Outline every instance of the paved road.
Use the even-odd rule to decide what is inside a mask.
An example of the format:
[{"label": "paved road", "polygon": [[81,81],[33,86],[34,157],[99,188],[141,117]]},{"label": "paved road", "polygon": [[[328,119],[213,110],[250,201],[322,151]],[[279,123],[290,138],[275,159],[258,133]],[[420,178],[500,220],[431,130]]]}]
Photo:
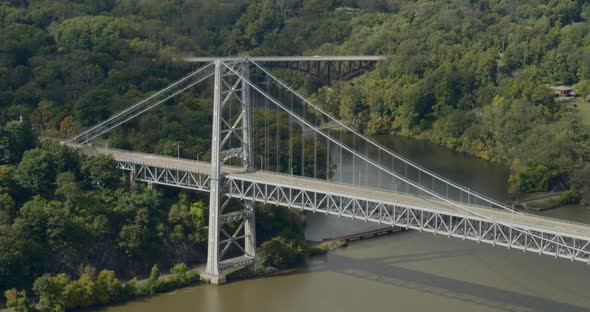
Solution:
[{"label": "paved road", "polygon": [[[244,172],[241,168],[233,167],[223,167],[223,174],[231,178],[256,182],[267,183],[311,191],[324,192],[364,200],[374,201],[447,214],[460,217],[469,216],[476,219],[491,220],[521,228],[526,229],[564,235],[585,240],[590,240],[590,225],[521,213],[513,213],[506,211],[477,206],[458,203],[451,203],[435,198],[427,198],[404,194],[336,183],[324,180],[285,175],[266,171]],[[180,170],[209,175],[211,168],[209,163],[163,156],[109,149],[83,150],[84,153],[98,153],[111,155],[118,160],[170,169]]]}]

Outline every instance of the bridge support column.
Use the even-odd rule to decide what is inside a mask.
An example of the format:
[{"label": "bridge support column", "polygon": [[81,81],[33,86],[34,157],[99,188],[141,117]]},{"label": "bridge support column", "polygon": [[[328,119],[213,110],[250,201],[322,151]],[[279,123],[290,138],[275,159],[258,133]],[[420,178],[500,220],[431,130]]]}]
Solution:
[{"label": "bridge support column", "polygon": [[[243,166],[244,170],[249,171],[255,170],[255,159],[252,129],[252,114],[251,112],[252,108],[250,86],[243,80],[241,83],[241,104],[243,117],[242,126],[242,136]],[[253,265],[256,265],[256,252],[255,207],[255,202],[251,201],[245,201],[245,208],[248,212],[245,222],[244,235],[245,233],[245,254],[253,258]],[[249,62],[242,62],[240,71],[243,77],[249,79],[250,77]]]},{"label": "bridge support column", "polygon": [[247,216],[245,220],[245,230],[244,228],[245,234],[245,253],[249,256],[253,258],[253,265],[256,266],[256,247],[255,212],[255,203],[252,201],[246,201],[245,204],[245,208],[247,212]]},{"label": "bridge support column", "polygon": [[135,179],[136,179],[135,175],[136,171],[135,170],[135,165],[134,168],[129,173],[129,184],[133,186],[135,183]]},{"label": "bridge support column", "polygon": [[209,215],[208,236],[208,253],[206,269],[205,273],[201,275],[201,278],[213,284],[220,284],[225,282],[225,276],[219,272],[219,239],[220,233],[219,229],[220,213],[220,190],[221,192],[220,174],[221,158],[220,160],[221,138],[221,104],[222,72],[221,74],[222,65],[220,60],[216,60],[215,63],[213,111],[212,136],[210,187]]}]

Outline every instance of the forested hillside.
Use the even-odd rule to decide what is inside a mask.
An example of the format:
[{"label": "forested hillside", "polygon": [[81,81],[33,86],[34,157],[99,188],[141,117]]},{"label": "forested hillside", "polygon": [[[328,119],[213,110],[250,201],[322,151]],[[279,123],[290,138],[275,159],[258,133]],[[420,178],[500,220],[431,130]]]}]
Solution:
[{"label": "forested hillside", "polygon": [[[46,273],[66,272],[75,276],[84,265],[121,270],[126,275],[144,272],[155,262],[197,262],[202,259],[202,228],[206,212],[199,199],[181,192],[166,190],[149,191],[122,182],[119,175],[111,171],[108,159],[91,160],[79,157],[50,142],[42,143],[44,137],[66,138],[189,73],[192,66],[181,61],[185,55],[283,55],[382,54],[390,57],[374,71],[356,79],[323,87],[311,78],[300,79],[297,87],[322,105],[328,111],[367,134],[396,133],[428,140],[480,157],[512,166],[511,185],[515,194],[572,189],[587,202],[590,197],[590,115],[581,113],[590,104],[584,100],[590,93],[590,2],[579,0],[480,0],[417,1],[395,0],[183,0],[0,0],[0,156],[3,165],[0,171],[0,289],[30,286],[34,278]],[[210,139],[210,103],[193,95],[208,91],[206,85],[169,102],[165,108],[145,114],[124,130],[115,131],[110,138],[113,145],[166,154],[194,158],[207,152]],[[277,223],[264,230],[267,238],[281,234],[280,223],[293,226],[282,234],[294,239],[301,224],[297,216],[266,211],[261,214]],[[549,85],[573,85],[580,96],[576,106],[555,100]],[[340,7],[350,7],[356,10],[341,11]]]},{"label": "forested hillside", "polygon": [[[6,122],[24,116],[36,133],[64,137],[98,121],[152,91],[160,88],[191,69],[179,59],[184,55],[283,54],[385,54],[392,58],[378,70],[357,80],[315,90],[316,83],[301,85],[334,114],[369,134],[393,132],[423,138],[487,159],[509,163],[513,168],[512,183],[515,191],[528,192],[570,187],[589,174],[584,162],[588,156],[586,120],[573,108],[556,103],[547,85],[575,85],[582,98],[590,92],[590,48],[589,29],[590,5],[583,1],[369,1],[138,1],[39,1],[5,1],[1,7],[0,92],[2,119]],[[148,115],[138,122],[137,131],[112,140],[123,145],[146,147],[156,140],[156,151],[171,154],[179,143],[188,157],[207,150],[208,129],[194,126],[207,122],[208,103],[185,97],[175,102],[177,108],[158,119],[158,127],[145,128],[158,114]],[[339,12],[335,9],[345,6],[360,8],[350,13]]]},{"label": "forested hillside", "polygon": [[[394,132],[426,139],[487,159],[511,164],[513,171],[511,179],[514,192],[536,192],[559,188],[585,188],[588,184],[589,169],[586,164],[589,156],[588,116],[580,116],[577,109],[556,101],[548,85],[575,85],[582,98],[589,95],[590,75],[590,5],[584,1],[395,1],[383,12],[356,13],[351,22],[351,33],[341,44],[323,46],[313,53],[379,54],[392,55],[391,62],[378,71],[351,83],[341,83],[332,89],[326,88],[319,90],[317,97],[330,111],[369,134]],[[580,106],[590,105],[587,101],[580,101]]]}]

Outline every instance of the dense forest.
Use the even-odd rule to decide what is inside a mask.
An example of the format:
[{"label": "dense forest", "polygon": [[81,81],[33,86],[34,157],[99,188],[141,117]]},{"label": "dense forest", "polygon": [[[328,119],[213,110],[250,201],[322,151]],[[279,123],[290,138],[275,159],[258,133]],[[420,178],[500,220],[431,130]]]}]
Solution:
[{"label": "dense forest", "polygon": [[[12,122],[9,127],[20,130],[17,137],[10,136],[11,141],[24,142],[22,157],[13,165],[0,166],[0,270],[0,290],[16,287],[30,288],[34,279],[49,273],[65,272],[75,276],[83,275],[90,271],[107,269],[116,270],[121,278],[145,274],[154,263],[166,268],[176,263],[202,264],[206,255],[206,228],[207,208],[197,193],[171,188],[147,189],[144,185],[127,182],[109,157],[84,157],[53,140],[38,142],[26,123]],[[260,242],[279,237],[287,243],[298,247],[303,237],[303,219],[298,212],[261,205],[257,210],[257,236]],[[231,211],[239,203],[232,203],[227,209]]]},{"label": "dense forest", "polygon": [[[510,183],[515,194],[569,189],[581,195],[583,204],[590,200],[590,115],[581,113],[590,92],[590,2],[579,0],[450,0],[446,1],[360,0],[162,0],[0,0],[0,245],[0,290],[16,287],[30,288],[34,279],[46,273],[64,272],[78,277],[85,266],[113,269],[125,276],[144,273],[156,262],[166,267],[179,262],[195,263],[203,260],[206,205],[194,194],[165,189],[150,190],[124,182],[108,158],[89,159],[74,154],[46,137],[67,138],[188,73],[192,66],[181,61],[185,55],[286,55],[379,54],[390,57],[374,71],[356,79],[325,87],[304,76],[296,86],[334,115],[367,134],[395,133],[427,140],[492,161],[504,163],[511,167]],[[210,108],[208,100],[193,95],[208,91],[205,85],[167,103],[165,107],[141,116],[129,127],[111,134],[111,144],[164,154],[195,158],[208,153]],[[260,242],[279,235],[288,239],[301,239],[301,216],[280,210],[260,209]],[[580,97],[577,105],[555,100],[549,85],[573,85]]]}]

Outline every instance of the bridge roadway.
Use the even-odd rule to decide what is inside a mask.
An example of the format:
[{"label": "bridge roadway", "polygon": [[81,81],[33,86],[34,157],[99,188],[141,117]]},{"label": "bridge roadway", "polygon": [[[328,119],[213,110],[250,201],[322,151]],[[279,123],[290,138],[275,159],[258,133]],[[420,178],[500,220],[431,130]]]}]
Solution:
[{"label": "bridge roadway", "polygon": [[[590,225],[539,216],[459,203],[450,203],[439,199],[336,183],[324,180],[280,174],[264,171],[244,172],[241,168],[224,166],[222,172],[226,180],[234,181],[234,189],[239,187],[240,183],[258,184],[282,189],[283,197],[291,197],[292,189],[317,194],[328,194],[340,199],[340,205],[343,205],[342,198],[356,200],[360,203],[374,203],[364,210],[359,206],[356,212],[354,207],[345,211],[343,207],[331,210],[329,202],[323,209],[317,210],[322,205],[315,205],[309,195],[305,201],[291,201],[287,204],[277,196],[257,195],[253,193],[263,193],[265,188],[261,188],[247,195],[245,190],[229,192],[232,197],[253,200],[354,218],[369,221],[399,226],[406,222],[405,227],[482,242],[571,259],[590,263]],[[130,170],[125,164],[149,168],[159,168],[161,176],[163,169],[179,172],[187,172],[205,176],[209,176],[211,168],[210,163],[149,154],[111,149],[82,147],[70,144],[86,155],[109,154],[118,162],[120,168]],[[137,180],[182,187],[179,183],[159,181],[154,178],[143,179],[138,175]],[[405,209],[403,218],[395,213],[396,208]],[[203,186],[190,188],[207,191],[207,186]],[[374,211],[388,207],[388,211]],[[569,250],[566,245],[575,247]],[[416,211],[426,213],[418,215]],[[336,204],[333,198],[331,203]]]}]

